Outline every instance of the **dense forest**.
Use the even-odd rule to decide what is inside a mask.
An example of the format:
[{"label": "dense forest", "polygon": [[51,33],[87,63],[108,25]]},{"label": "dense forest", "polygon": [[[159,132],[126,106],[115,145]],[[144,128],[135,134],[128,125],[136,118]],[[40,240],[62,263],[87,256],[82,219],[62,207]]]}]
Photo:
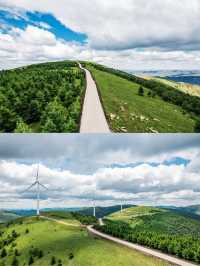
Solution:
[{"label": "dense forest", "polygon": [[168,233],[156,231],[153,231],[138,229],[138,227],[133,228],[127,223],[120,221],[113,221],[107,220],[104,226],[95,225],[95,228],[103,232],[122,239],[145,246],[155,249],[160,250],[165,253],[171,254],[183,259],[190,260],[195,262],[200,263],[200,235],[191,233],[186,234]]},{"label": "dense forest", "polygon": [[12,70],[0,71],[0,131],[3,132],[27,133],[34,132],[56,132],[78,132],[81,112],[81,106],[85,89],[85,73],[77,67],[77,63],[69,61],[64,61],[62,62],[48,63],[28,66]]},{"label": "dense forest", "polygon": [[[184,111],[190,113],[192,117],[196,120],[196,126],[195,130],[196,132],[200,132],[200,119],[198,118],[200,114],[200,97],[190,95],[175,89],[167,85],[154,80],[147,80],[140,77],[135,76],[119,70],[117,70],[100,65],[96,64],[92,64],[92,67],[96,68],[98,70],[107,72],[128,80],[141,85],[151,90],[152,91],[151,96],[153,97],[157,96],[161,97],[164,101],[174,104],[181,107]],[[86,68],[88,63],[84,63],[82,64],[86,66]]]}]

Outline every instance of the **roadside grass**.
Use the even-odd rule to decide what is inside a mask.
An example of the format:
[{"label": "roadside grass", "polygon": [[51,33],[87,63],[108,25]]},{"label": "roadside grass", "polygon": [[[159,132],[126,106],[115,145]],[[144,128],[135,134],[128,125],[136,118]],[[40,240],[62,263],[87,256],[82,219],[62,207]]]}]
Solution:
[{"label": "roadside grass", "polygon": [[91,72],[94,78],[95,79],[101,95],[101,99],[111,128],[114,132],[135,133],[190,133],[194,132],[195,121],[181,108],[175,105],[166,102],[157,96],[153,97],[147,96],[150,90],[144,87],[144,96],[139,96],[138,93],[139,85],[135,83],[124,79],[115,75],[98,70],[88,64],[87,67]]},{"label": "roadside grass", "polygon": [[[22,224],[14,224],[9,227],[4,229],[4,237],[9,234],[14,230],[21,235],[15,240],[16,246],[21,255],[18,257],[19,265],[27,266],[30,255],[29,253],[32,247],[42,250],[44,255],[43,257],[34,261],[33,266],[46,266],[51,265],[51,260],[52,256],[55,256],[57,263],[54,265],[58,265],[58,260],[62,260],[62,266],[113,266],[117,265],[124,266],[166,266],[171,264],[154,258],[118,245],[111,242],[102,240],[92,236],[83,228],[69,227],[52,222],[29,218],[24,220]],[[5,258],[0,261],[4,262],[6,266],[11,264],[13,257],[10,245],[7,249],[9,255]],[[28,227],[30,233],[24,233]],[[70,254],[74,255],[70,259]]]}]

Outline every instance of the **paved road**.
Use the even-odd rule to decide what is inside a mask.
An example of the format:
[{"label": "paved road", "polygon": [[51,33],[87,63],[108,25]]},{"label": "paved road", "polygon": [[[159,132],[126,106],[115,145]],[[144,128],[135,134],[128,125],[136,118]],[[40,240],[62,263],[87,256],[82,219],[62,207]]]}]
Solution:
[{"label": "paved road", "polygon": [[178,259],[172,256],[167,255],[158,251],[153,250],[148,248],[125,241],[119,239],[108,235],[100,232],[96,230],[91,226],[87,227],[88,231],[93,234],[102,238],[116,243],[141,252],[147,255],[153,256],[166,261],[173,264],[173,265],[184,266],[195,266],[195,264],[189,262],[183,261],[185,260]]},{"label": "paved road", "polygon": [[82,69],[86,72],[87,86],[86,91],[83,108],[81,121],[80,132],[81,133],[110,133],[110,130],[103,110],[100,99],[99,98],[98,91],[95,83],[92,77],[90,72],[79,64],[79,67]]},{"label": "paved road", "polygon": [[102,218],[99,219],[99,224],[100,226],[104,226],[104,223]]}]

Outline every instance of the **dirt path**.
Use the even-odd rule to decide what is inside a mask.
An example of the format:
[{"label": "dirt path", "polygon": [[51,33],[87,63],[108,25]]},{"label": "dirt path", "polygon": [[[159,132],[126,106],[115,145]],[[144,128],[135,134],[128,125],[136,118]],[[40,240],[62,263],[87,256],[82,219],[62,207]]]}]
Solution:
[{"label": "dirt path", "polygon": [[80,130],[80,133],[110,133],[110,130],[104,113],[103,108],[100,101],[97,88],[95,83],[92,77],[90,72],[79,64],[79,67],[85,71],[86,73],[87,86],[86,91],[83,107],[82,114]]},{"label": "dirt path", "polygon": [[196,264],[191,263],[174,257],[169,255],[167,255],[158,251],[150,249],[151,248],[146,248],[142,246],[131,243],[108,235],[100,232],[96,230],[91,226],[90,226],[86,228],[88,229],[88,231],[94,235],[95,235],[102,238],[116,243],[127,247],[141,252],[147,255],[153,256],[166,261],[173,264],[173,265],[182,266],[195,266]]},{"label": "dirt path", "polygon": [[51,221],[67,226],[78,227],[82,226],[81,225],[69,223],[61,220],[59,220],[52,218],[44,216],[41,216],[39,217],[45,220]]}]

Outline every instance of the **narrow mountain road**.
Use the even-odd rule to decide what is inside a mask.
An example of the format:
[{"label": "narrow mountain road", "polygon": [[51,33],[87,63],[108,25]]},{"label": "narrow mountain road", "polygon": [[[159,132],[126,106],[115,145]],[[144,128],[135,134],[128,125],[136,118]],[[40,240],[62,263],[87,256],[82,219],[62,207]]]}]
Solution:
[{"label": "narrow mountain road", "polygon": [[[152,256],[157,258],[168,262],[172,264],[172,265],[183,266],[196,266],[198,265],[182,260],[177,258],[169,255],[167,255],[158,251],[135,244],[116,238],[98,231],[93,228],[93,226],[87,226],[87,230],[92,234],[99,237],[113,242],[127,247],[134,250],[141,252],[147,255]],[[52,218],[44,216],[40,216],[40,218],[61,224],[67,226],[80,227],[80,225],[73,224],[62,221]],[[102,226],[103,221],[102,220],[100,221],[99,219],[99,222]]]},{"label": "narrow mountain road", "polygon": [[177,258],[169,255],[167,255],[158,251],[147,248],[146,248],[142,246],[125,241],[108,235],[100,232],[96,230],[91,226],[88,226],[87,228],[90,233],[94,235],[102,238],[116,243],[127,247],[138,251],[151,256],[161,259],[170,263],[173,265],[182,266],[196,266],[196,264],[191,263]]},{"label": "narrow mountain road", "polygon": [[110,130],[105,116],[101,102],[99,97],[97,88],[95,83],[90,72],[87,69],[83,68],[81,64],[79,62],[79,67],[86,72],[87,87],[83,106],[81,122],[80,131],[80,133],[110,133]]},{"label": "narrow mountain road", "polygon": [[99,224],[100,226],[104,226],[104,223],[102,218],[99,218]]}]

